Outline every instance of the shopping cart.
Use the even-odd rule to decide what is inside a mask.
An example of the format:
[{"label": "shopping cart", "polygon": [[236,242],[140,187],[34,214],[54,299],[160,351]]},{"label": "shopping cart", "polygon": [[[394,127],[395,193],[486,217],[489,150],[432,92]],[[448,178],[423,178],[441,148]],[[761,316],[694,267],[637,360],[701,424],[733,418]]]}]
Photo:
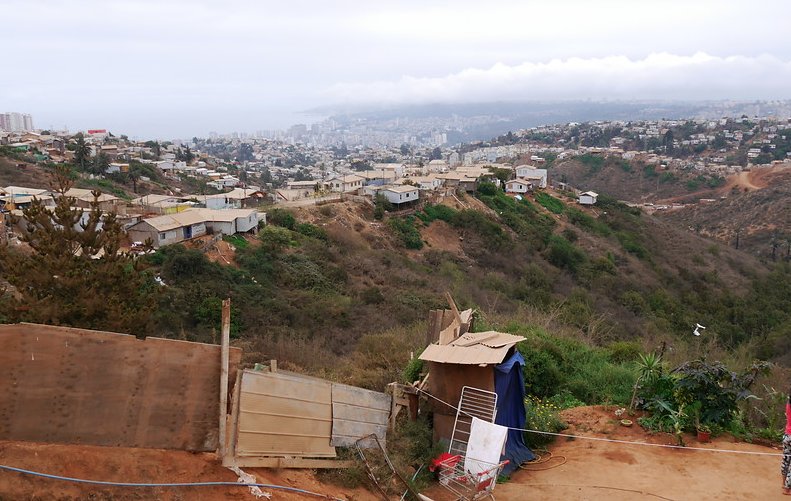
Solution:
[{"label": "shopping cart", "polygon": [[508,464],[508,460],[494,464],[470,458],[466,458],[460,455],[452,455],[436,463],[436,469],[440,484],[455,495],[461,500],[470,501],[481,499],[487,496],[494,500],[493,491],[498,477],[503,467]]}]

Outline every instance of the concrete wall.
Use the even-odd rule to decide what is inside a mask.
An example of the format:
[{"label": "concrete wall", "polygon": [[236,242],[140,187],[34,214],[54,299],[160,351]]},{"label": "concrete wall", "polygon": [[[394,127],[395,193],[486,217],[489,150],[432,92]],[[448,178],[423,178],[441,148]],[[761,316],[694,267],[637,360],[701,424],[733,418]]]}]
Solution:
[{"label": "concrete wall", "polygon": [[[75,444],[212,451],[218,447],[218,418],[220,367],[220,346],[156,338],[141,340],[129,335],[32,324],[0,325],[0,439]],[[241,357],[241,350],[232,348],[230,381],[235,381],[236,368]]]}]

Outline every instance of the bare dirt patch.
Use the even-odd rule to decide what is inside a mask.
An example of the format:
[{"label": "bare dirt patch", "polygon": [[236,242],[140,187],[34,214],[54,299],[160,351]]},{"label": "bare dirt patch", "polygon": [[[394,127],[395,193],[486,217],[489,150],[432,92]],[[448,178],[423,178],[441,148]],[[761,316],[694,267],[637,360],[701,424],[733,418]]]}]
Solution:
[{"label": "bare dirt patch", "polygon": [[[559,438],[549,448],[554,456],[565,456],[566,463],[554,468],[538,471],[520,470],[514,473],[509,481],[496,487],[495,494],[499,499],[568,499],[607,500],[661,499],[680,500],[704,500],[727,499],[735,500],[782,499],[779,470],[780,457],[721,453],[683,449],[674,449],[573,439]],[[637,423],[630,427],[621,426],[611,407],[594,406],[571,409],[561,413],[570,426],[566,433],[613,439],[659,444],[675,444],[675,438],[667,434],[648,434]],[[775,453],[780,451],[768,447],[734,441],[731,437],[718,437],[711,443],[701,444],[691,435],[686,435],[685,442],[689,447]],[[431,493],[435,500],[451,499],[444,496],[441,487],[436,486]]]},{"label": "bare dirt patch", "polygon": [[425,249],[449,252],[459,256],[464,256],[462,244],[463,243],[457,231],[452,227],[443,221],[437,220],[421,230],[421,234],[427,245]]},{"label": "bare dirt patch", "polygon": [[[222,467],[215,454],[165,450],[63,445],[0,441],[0,456],[4,465],[64,476],[88,479],[130,483],[183,483],[220,481],[237,482],[237,476],[227,468]],[[255,500],[246,487],[227,486],[159,488],[94,486],[41,478],[0,470],[0,499],[25,499],[71,501],[90,499],[97,500],[157,500],[176,501],[196,499],[205,500]],[[363,489],[349,489],[320,482],[311,470],[283,470],[252,468],[243,470],[256,476],[257,482],[297,488],[349,500],[372,501],[378,498]],[[301,494],[263,488],[264,492],[270,492],[273,500],[296,501],[316,498]]]}]

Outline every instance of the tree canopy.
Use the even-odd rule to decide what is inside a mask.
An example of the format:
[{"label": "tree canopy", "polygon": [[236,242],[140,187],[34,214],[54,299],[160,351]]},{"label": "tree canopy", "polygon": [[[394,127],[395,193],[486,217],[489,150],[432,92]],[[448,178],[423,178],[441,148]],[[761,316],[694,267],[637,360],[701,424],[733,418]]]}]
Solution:
[{"label": "tree canopy", "polygon": [[89,209],[75,208],[76,200],[63,194],[71,187],[68,168],[60,166],[55,173],[58,194],[55,207],[47,207],[38,199],[23,211],[23,226],[22,239],[31,249],[27,252],[5,246],[0,247],[0,274],[5,277],[11,286],[0,303],[0,315],[11,321],[24,321],[110,330],[145,335],[159,287],[150,275],[140,270],[132,255],[119,251],[124,230],[113,213],[103,213],[99,208],[97,191]]}]

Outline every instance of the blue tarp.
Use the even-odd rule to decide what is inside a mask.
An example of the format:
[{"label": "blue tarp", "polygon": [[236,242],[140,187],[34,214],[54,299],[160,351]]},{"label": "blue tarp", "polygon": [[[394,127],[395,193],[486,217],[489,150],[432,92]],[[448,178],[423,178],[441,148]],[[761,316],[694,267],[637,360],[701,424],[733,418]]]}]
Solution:
[{"label": "blue tarp", "polygon": [[[515,350],[512,356],[505,361],[495,367],[495,391],[498,397],[497,404],[497,413],[495,423],[504,426],[521,429],[525,428],[526,415],[524,403],[525,393],[522,372],[522,367],[526,363],[519,352]],[[502,474],[507,477],[524,462],[533,460],[535,456],[524,442],[522,431],[511,429],[508,433],[505,452],[502,458],[511,461],[504,468]]]}]

